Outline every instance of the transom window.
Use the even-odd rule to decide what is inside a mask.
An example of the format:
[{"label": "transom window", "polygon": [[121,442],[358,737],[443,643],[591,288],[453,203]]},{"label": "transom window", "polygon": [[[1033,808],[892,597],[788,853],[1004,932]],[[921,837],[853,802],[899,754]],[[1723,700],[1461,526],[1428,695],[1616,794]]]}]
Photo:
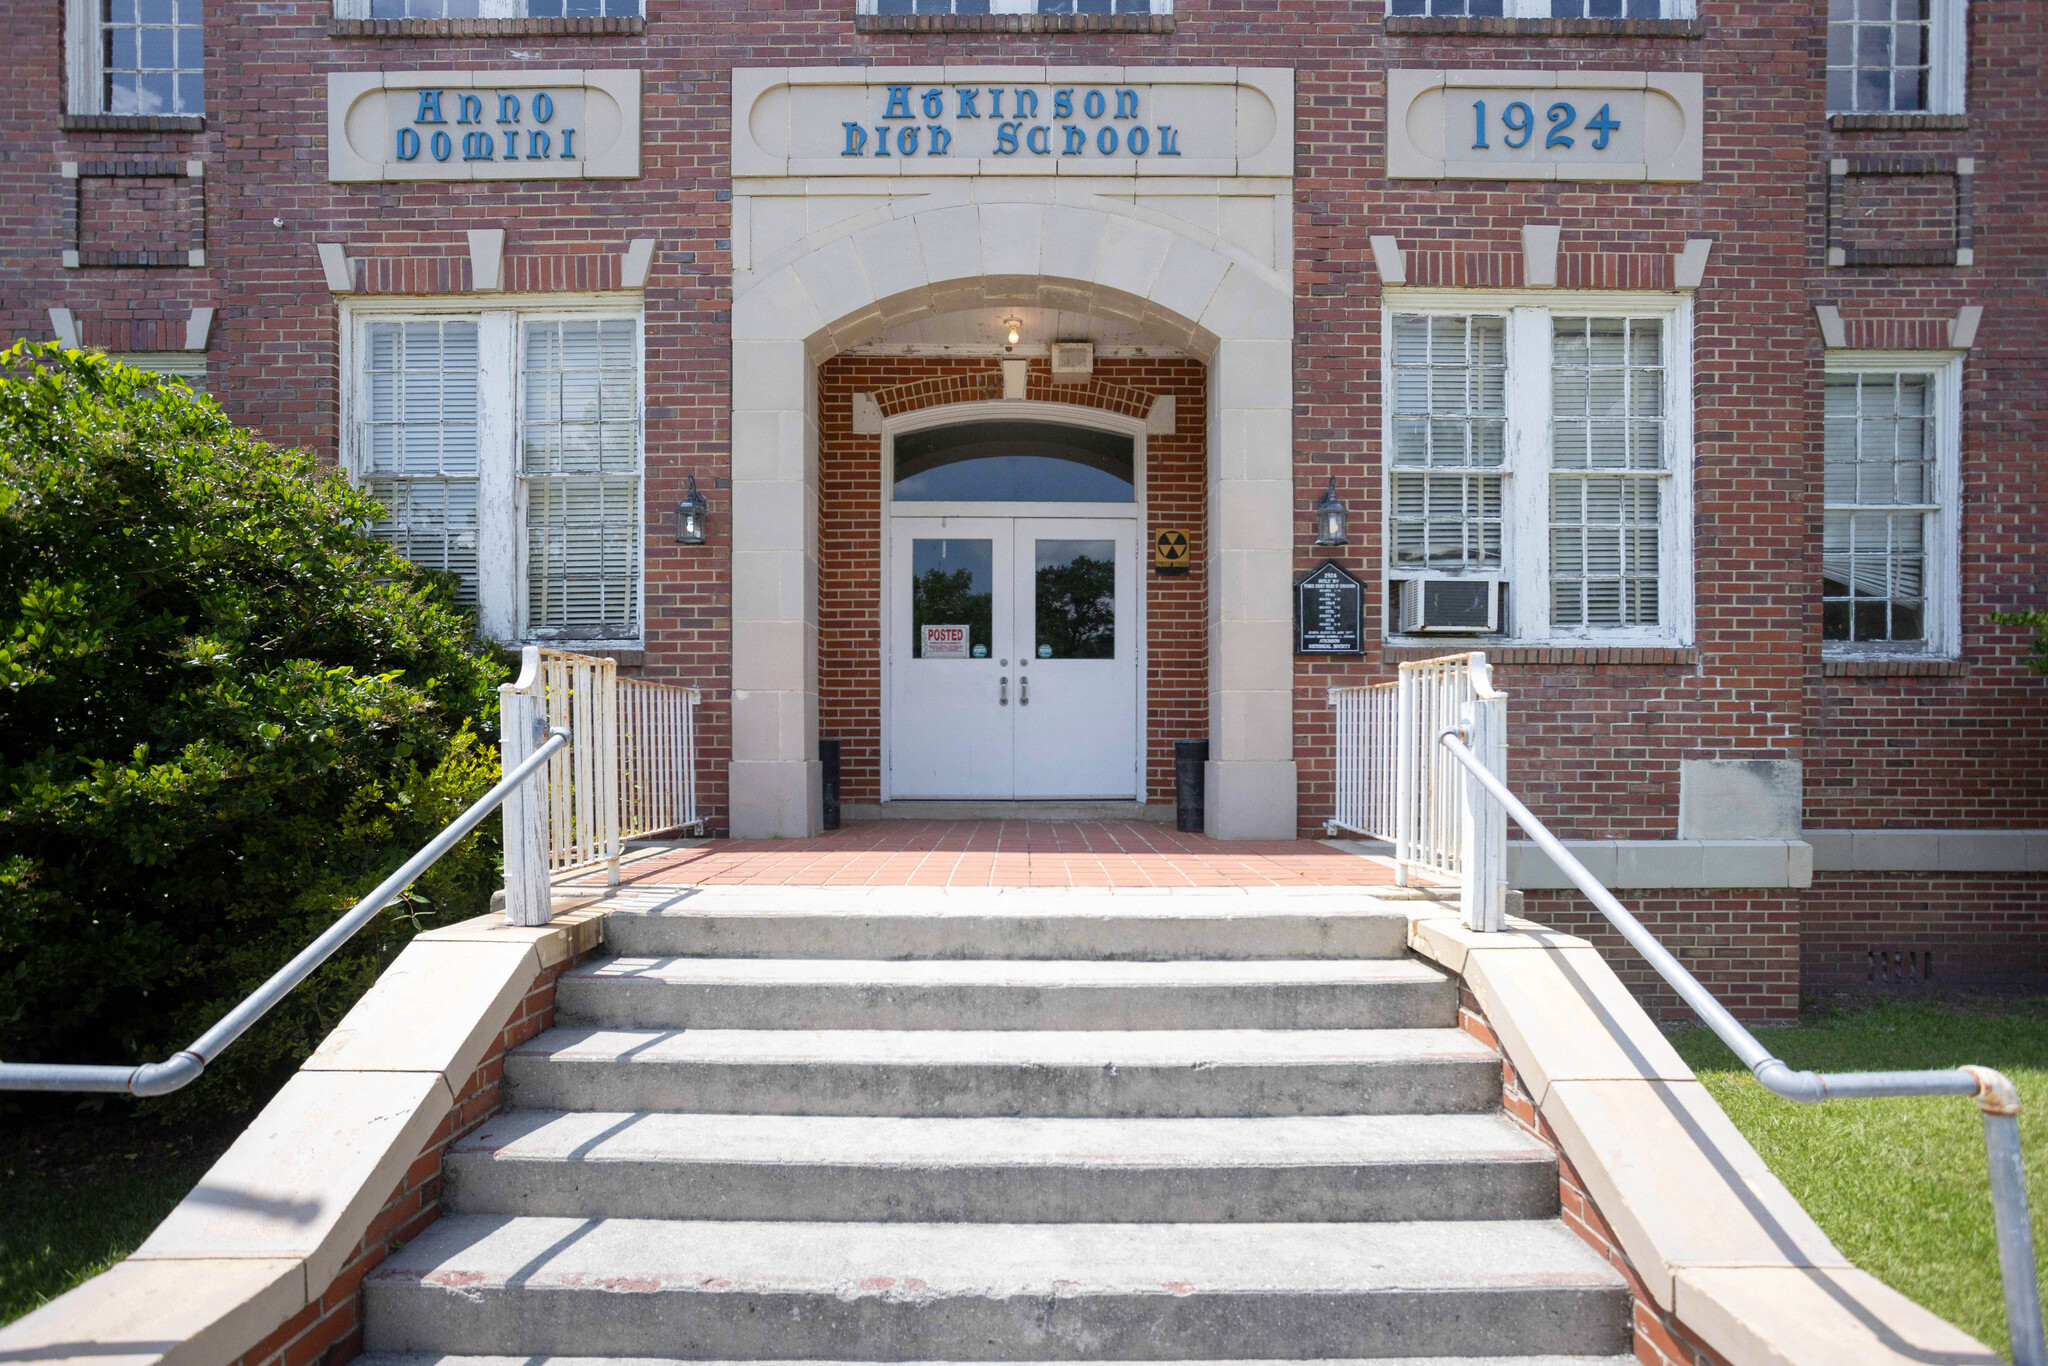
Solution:
[{"label": "transom window", "polygon": [[638,640],[641,629],[641,361],[638,317],[583,316],[493,310],[465,315],[409,318],[370,315],[358,318],[352,457],[357,476],[386,512],[373,531],[411,560],[454,577],[458,601],[478,609],[485,632],[501,639],[614,642]]},{"label": "transom window", "polygon": [[1135,448],[1130,435],[1047,421],[991,420],[904,432],[894,438],[893,500],[900,502],[1050,502],[1135,503]]},{"label": "transom window", "polygon": [[1690,607],[1682,477],[1689,449],[1688,306],[1680,301],[1646,315],[1613,307],[1634,301],[1607,295],[1574,307],[1563,296],[1553,305],[1500,307],[1495,311],[1388,312],[1387,571],[1391,597],[1416,580],[1453,578],[1490,580],[1505,587],[1504,633],[1522,639],[1579,638],[1672,643],[1689,633]]},{"label": "transom window", "polygon": [[1955,420],[1951,364],[1937,361],[1932,368],[1906,368],[1912,357],[1874,357],[1863,363],[1832,357],[1825,383],[1825,511],[1822,557],[1822,634],[1825,649],[1833,653],[1943,653],[1953,647],[1953,611],[1947,604],[1955,577]]},{"label": "transom window", "polygon": [[201,117],[205,106],[203,0],[66,0],[68,110],[73,114]]},{"label": "transom window", "polygon": [[1964,0],[1829,0],[1826,103],[1830,113],[1962,112],[1963,104]]}]

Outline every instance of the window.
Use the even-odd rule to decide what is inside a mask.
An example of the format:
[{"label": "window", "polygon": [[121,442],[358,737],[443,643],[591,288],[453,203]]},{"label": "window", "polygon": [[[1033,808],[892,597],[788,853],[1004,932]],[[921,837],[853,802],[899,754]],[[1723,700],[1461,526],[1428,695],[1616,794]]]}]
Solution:
[{"label": "window", "polygon": [[1681,644],[1691,633],[1686,504],[1690,439],[1689,304],[1682,300],[1559,295],[1537,306],[1512,298],[1485,309],[1450,295],[1428,310],[1398,305],[1387,313],[1387,569],[1391,599],[1404,581],[1455,578],[1497,582],[1506,588],[1502,632],[1516,639]]},{"label": "window", "polygon": [[893,499],[900,502],[985,501],[1134,503],[1135,499],[1135,446],[1129,435],[1042,421],[982,421],[907,432],[895,437]]},{"label": "window", "polygon": [[641,0],[335,0],[334,13],[337,18],[376,19],[399,19],[636,17],[642,15]]},{"label": "window", "polygon": [[1822,633],[1825,652],[1842,655],[1953,654],[1955,646],[1956,518],[1956,456],[1959,432],[1959,361],[1895,355],[1843,356],[1831,356],[1825,383],[1825,509],[1822,556]]},{"label": "window", "polygon": [[1393,16],[1630,19],[1692,18],[1695,12],[1694,0],[1386,0],[1386,14]]},{"label": "window", "polygon": [[362,312],[355,315],[352,468],[385,513],[373,531],[415,562],[454,576],[459,601],[478,610],[485,632],[500,639],[606,642],[636,642],[641,631],[641,350],[638,317],[491,310],[427,317]]},{"label": "window", "polygon": [[1836,114],[1879,114],[1909,112],[1961,113],[1964,105],[1965,0],[1829,0],[1827,79],[1827,109]]},{"label": "window", "polygon": [[86,115],[198,116],[204,113],[203,26],[202,0],[68,0],[66,11],[70,76],[69,113]]},{"label": "window", "polygon": [[206,352],[185,351],[108,353],[110,358],[138,369],[152,372],[166,378],[182,381],[195,393],[206,393]]},{"label": "window", "polygon": [[858,0],[857,12],[861,14],[890,15],[935,14],[981,15],[985,14],[1136,15],[1173,13],[1172,0]]}]

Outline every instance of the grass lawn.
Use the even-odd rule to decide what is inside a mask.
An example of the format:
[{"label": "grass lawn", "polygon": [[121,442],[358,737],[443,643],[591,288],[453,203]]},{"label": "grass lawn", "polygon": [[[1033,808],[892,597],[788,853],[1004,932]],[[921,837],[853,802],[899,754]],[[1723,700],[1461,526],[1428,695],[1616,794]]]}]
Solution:
[{"label": "grass lawn", "polygon": [[122,1111],[126,1102],[109,1102],[100,1112],[1,1121],[9,1135],[0,1155],[0,1323],[10,1322],[117,1262],[134,1249],[179,1202],[238,1133],[247,1117],[229,1120],[201,1134],[177,1133],[151,1121],[137,1122]]},{"label": "grass lawn", "polygon": [[[1768,1094],[1708,1031],[1680,1033],[1673,1043],[1748,1139],[1843,1252],[1870,1273],[2009,1356],[1979,1111],[1966,1099],[1834,1101],[1819,1105],[1799,1105]],[[2022,1138],[2037,1253],[2048,1250],[2048,999],[1969,996],[1929,1003],[1811,1002],[1799,1026],[1756,1031],[1762,1042],[1795,1068],[1832,1071],[1944,1068],[1971,1062],[2006,1072],[2020,1091]]]}]

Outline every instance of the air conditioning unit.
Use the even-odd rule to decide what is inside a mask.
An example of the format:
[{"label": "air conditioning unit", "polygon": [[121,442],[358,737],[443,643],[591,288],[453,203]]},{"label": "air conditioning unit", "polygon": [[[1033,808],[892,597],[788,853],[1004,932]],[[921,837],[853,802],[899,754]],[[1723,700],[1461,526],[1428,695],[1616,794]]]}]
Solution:
[{"label": "air conditioning unit", "polygon": [[1050,344],[1050,367],[1053,383],[1085,383],[1092,376],[1093,350],[1092,342],[1056,341]]},{"label": "air conditioning unit", "polygon": [[1491,578],[1461,578],[1442,580],[1408,580],[1399,582],[1398,614],[1399,630],[1401,634],[1499,634],[1502,580]]}]

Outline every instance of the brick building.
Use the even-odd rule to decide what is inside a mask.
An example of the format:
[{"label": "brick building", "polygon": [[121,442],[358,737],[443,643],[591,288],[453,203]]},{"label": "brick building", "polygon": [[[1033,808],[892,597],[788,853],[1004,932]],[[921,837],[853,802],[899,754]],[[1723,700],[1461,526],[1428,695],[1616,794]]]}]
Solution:
[{"label": "brick building", "polygon": [[[703,779],[715,829],[758,837],[816,830],[821,734],[842,740],[843,799],[857,816],[924,800],[1090,801],[1103,811],[1170,811],[1174,740],[1208,738],[1208,828],[1224,838],[1320,834],[1333,806],[1331,686],[1385,678],[1398,660],[1483,647],[1511,698],[1511,781],[1713,985],[1754,1015],[1786,1013],[1801,983],[2040,981],[2048,971],[2048,709],[2019,632],[1989,615],[2040,604],[2048,585],[2037,430],[2044,411],[2044,11],[2021,1],[1404,0],[1241,7],[1195,0],[851,0],[742,9],[642,0],[29,0],[0,14],[18,74],[0,100],[0,329],[107,350],[202,382],[238,420],[335,462],[374,489],[407,553],[460,574],[490,634],[580,647],[706,690]],[[1301,653],[1294,584],[1328,560],[1361,583],[1359,648]],[[1532,914],[1581,923],[1553,873],[1522,860]],[[706,540],[682,543],[675,510],[693,485],[710,502]],[[1315,502],[1346,505],[1344,542],[1316,545]]]}]

